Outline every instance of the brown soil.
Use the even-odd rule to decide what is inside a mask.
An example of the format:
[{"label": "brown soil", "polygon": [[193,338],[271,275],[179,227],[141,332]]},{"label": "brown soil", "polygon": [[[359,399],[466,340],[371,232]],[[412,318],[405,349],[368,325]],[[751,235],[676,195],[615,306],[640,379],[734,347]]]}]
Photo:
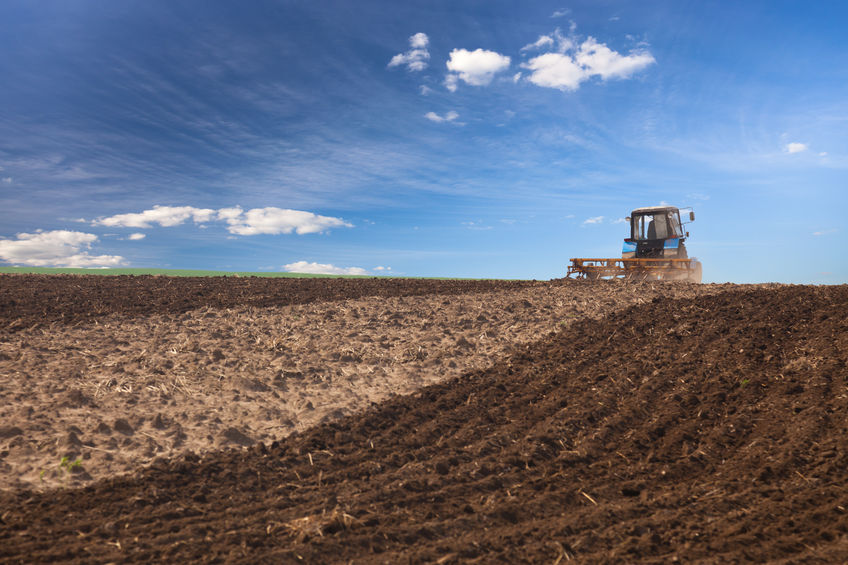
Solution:
[{"label": "brown soil", "polygon": [[472,280],[303,278],[229,277],[204,277],[37,275],[0,275],[0,316],[6,331],[43,326],[54,322],[77,323],[116,313],[133,316],[161,313],[181,313],[203,307],[223,309],[239,306],[279,306],[377,296],[382,297],[417,296],[437,293],[450,295],[537,286],[543,283],[532,281]]},{"label": "brown soil", "polygon": [[[364,288],[352,293],[384,295],[344,300],[344,295],[323,293],[330,281],[317,279],[314,293],[300,280],[295,295],[335,300],[288,306],[201,308],[179,313],[186,305],[168,293],[182,291],[170,279],[147,277],[145,291],[127,295],[125,300],[103,299],[98,318],[88,320],[65,316],[71,323],[52,322],[0,335],[0,421],[14,423],[0,431],[0,488],[35,488],[84,484],[188,451],[200,453],[219,448],[271,441],[369,407],[393,395],[402,394],[488,366],[514,348],[578,320],[601,317],[611,311],[661,295],[686,296],[708,287],[610,284],[597,287],[578,283],[520,284],[487,282],[477,293],[456,294],[453,281],[412,281],[406,290],[395,280],[386,281],[385,292],[372,280],[360,281]],[[19,315],[43,310],[45,300],[60,317],[62,301],[54,301],[52,292],[41,295],[19,293],[14,301]],[[105,291],[126,287],[108,278],[88,277],[79,282],[85,296],[115,296]],[[159,295],[159,311],[143,316],[127,316],[127,305],[140,302],[139,296]],[[221,278],[203,281],[209,295],[225,295],[242,281]],[[60,464],[63,458],[72,462],[82,457],[81,471],[70,475]],[[295,298],[265,290],[249,304],[270,293],[281,303]],[[421,290],[428,283],[430,295],[404,296]],[[352,281],[343,281],[339,292],[349,290]]]},{"label": "brown soil", "polygon": [[[848,287],[786,287],[727,289],[680,285],[655,288],[606,283],[550,284],[540,294],[561,292],[559,308],[577,294],[602,303],[653,291],[651,300],[629,308],[587,309],[600,319],[571,324],[537,342],[515,348],[491,366],[386,401],[368,411],[327,422],[271,444],[164,459],[133,474],[98,481],[83,489],[68,488],[42,493],[12,490],[0,496],[0,560],[324,562],[640,562],[846,562],[848,549]],[[679,300],[658,295],[679,292]]]}]

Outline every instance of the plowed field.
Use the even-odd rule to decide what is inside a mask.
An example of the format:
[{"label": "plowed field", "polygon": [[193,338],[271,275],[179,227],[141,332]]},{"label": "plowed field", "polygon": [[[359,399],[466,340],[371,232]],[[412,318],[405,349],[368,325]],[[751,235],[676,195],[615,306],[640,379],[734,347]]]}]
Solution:
[{"label": "plowed field", "polygon": [[[552,282],[546,283],[486,283],[492,287],[441,291],[437,283],[422,292],[363,292],[350,299],[327,291],[333,302],[286,302],[248,306],[181,303],[145,313],[131,309],[61,317],[9,327],[0,336],[4,402],[20,413],[3,417],[5,474],[23,475],[29,452],[70,457],[50,478],[59,488],[40,487],[33,479],[9,480],[0,500],[0,561],[23,561],[510,562],[846,562],[848,552],[848,287],[751,287]],[[153,442],[152,464],[141,470],[127,462],[109,467],[123,449],[135,454],[141,436]],[[15,398],[11,389],[31,382],[62,387],[74,406],[51,405],[35,386]],[[322,408],[327,397],[340,406],[313,421],[303,417]],[[215,412],[191,427],[193,402]],[[79,374],[66,379],[54,368],[74,362]],[[177,422],[184,445],[164,442]],[[383,367],[384,375],[365,380],[368,367]],[[69,422],[89,416],[76,430],[60,429]],[[267,438],[257,434],[259,420],[271,426]],[[220,372],[220,390],[209,383]],[[299,398],[313,405],[295,410]],[[82,465],[68,469],[80,453]]]}]

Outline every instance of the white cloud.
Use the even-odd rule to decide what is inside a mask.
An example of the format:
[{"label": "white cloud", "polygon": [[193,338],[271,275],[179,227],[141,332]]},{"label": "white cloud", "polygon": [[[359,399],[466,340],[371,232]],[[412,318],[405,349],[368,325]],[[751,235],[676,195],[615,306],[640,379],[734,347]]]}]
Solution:
[{"label": "white cloud", "polygon": [[627,223],[627,221],[625,218],[621,217],[622,218],[618,218],[611,223],[615,224],[620,224]]},{"label": "white cloud", "polygon": [[784,149],[787,153],[792,154],[806,151],[808,148],[807,144],[796,142],[793,142],[786,144]]},{"label": "white cloud", "polygon": [[7,184],[11,184],[13,179],[10,177],[6,177],[2,179],[2,183],[3,182]]},{"label": "white cloud", "polygon": [[628,78],[637,71],[655,63],[655,58],[648,52],[632,52],[628,55],[624,56],[610,49],[604,44],[598,43],[594,38],[590,37],[580,46],[576,56],[577,62],[586,69],[590,75],[598,75],[604,80],[612,78]]},{"label": "white cloud", "polygon": [[510,57],[491,51],[478,48],[472,52],[465,49],[453,49],[450,54],[450,59],[445,63],[450,73],[446,79],[446,86],[453,92],[456,88],[457,78],[469,84],[476,86],[484,86],[490,84],[495,74],[508,68],[510,64]]},{"label": "white cloud", "polygon": [[552,36],[546,35],[542,35],[533,43],[528,44],[521,48],[520,51],[534,50],[552,46],[554,45],[554,40]]},{"label": "white cloud", "polygon": [[557,42],[560,52],[549,52],[533,58],[521,65],[532,72],[526,79],[539,86],[559,89],[565,91],[576,91],[582,82],[594,76],[598,76],[603,80],[628,78],[638,71],[656,62],[653,56],[648,51],[632,51],[627,55],[623,55],[590,37],[583,41],[575,51],[573,41],[560,35],[561,41]]},{"label": "white cloud", "polygon": [[821,152],[820,151],[819,156],[824,157],[825,157],[829,154],[826,152]]},{"label": "white cloud", "polygon": [[287,264],[283,267],[287,272],[311,274],[355,275],[368,275],[367,271],[360,267],[353,267],[345,268],[337,267],[331,264],[322,264],[314,262],[298,261],[293,263]]},{"label": "white cloud", "polygon": [[228,232],[239,235],[277,234],[288,234],[294,232],[300,235],[311,233],[320,233],[336,227],[353,227],[353,225],[339,218],[317,215],[310,212],[272,207],[256,208],[243,212],[239,207],[219,210],[218,218],[228,222]]},{"label": "white cloud", "polygon": [[554,11],[550,17],[553,18],[558,18],[563,17],[569,14],[571,10],[567,8],[565,9],[561,9]]},{"label": "white cloud", "polygon": [[383,266],[377,266],[372,270],[381,272],[384,271],[391,271],[392,269],[391,267]]},{"label": "white cloud", "polygon": [[134,240],[132,241],[144,239],[147,235],[143,233],[133,233],[128,236],[129,241],[130,240]]},{"label": "white cloud", "polygon": [[583,225],[588,225],[599,224],[603,222],[604,218],[604,216],[598,216],[596,217],[591,217],[584,220]]},{"label": "white cloud", "polygon": [[18,233],[16,239],[0,239],[0,260],[14,264],[43,267],[71,267],[76,268],[111,267],[126,264],[122,256],[106,255],[93,256],[86,251],[98,239],[96,235],[80,232],[64,230],[38,231],[34,233]]},{"label": "white cloud", "polygon": [[425,118],[434,122],[439,123],[453,121],[460,116],[456,111],[449,111],[443,116],[431,111],[425,114]]},{"label": "white cloud", "polygon": [[156,224],[165,227],[171,227],[179,225],[190,219],[197,223],[216,221],[223,221],[228,225],[227,229],[230,233],[238,235],[276,234],[288,234],[294,232],[298,234],[319,233],[335,227],[354,227],[349,223],[339,218],[318,215],[311,212],[273,207],[256,208],[245,211],[240,207],[221,208],[217,210],[196,208],[189,206],[177,207],[155,206],[151,209],[138,213],[121,214],[94,220],[91,225],[118,227],[149,228]]},{"label": "white cloud", "polygon": [[575,46],[575,40],[565,35],[561,32],[560,28],[556,28],[553,33],[546,35],[541,35],[536,42],[528,44],[521,48],[520,52],[531,51],[539,51],[543,50],[554,51],[560,53],[564,53]]},{"label": "white cloud", "polygon": [[833,234],[838,232],[838,230],[836,229],[827,229],[818,231],[812,233],[813,236],[820,236]]},{"label": "white cloud", "polygon": [[409,37],[410,48],[408,51],[395,55],[388,64],[388,68],[405,65],[409,71],[423,71],[427,66],[430,55],[427,49],[429,43],[429,39],[427,35],[423,33],[417,33]]},{"label": "white cloud", "polygon": [[420,85],[419,90],[421,95],[426,96],[433,92],[433,89],[428,86],[424,85]]},{"label": "white cloud", "polygon": [[155,205],[152,209],[137,213],[120,214],[95,220],[91,224],[96,226],[148,228],[155,224],[165,227],[170,227],[179,225],[192,218],[195,223],[209,222],[215,214],[215,210],[209,209],[201,209],[188,206],[176,207]]},{"label": "white cloud", "polygon": [[458,76],[450,73],[446,75],[444,83],[446,88],[450,91],[453,92],[457,91]]},{"label": "white cloud", "polygon": [[227,221],[228,223],[231,221],[237,222],[243,213],[243,208],[236,206],[238,207],[223,208],[219,209],[217,213],[217,219]]},{"label": "white cloud", "polygon": [[409,38],[410,44],[412,48],[425,48],[429,45],[429,40],[428,36],[424,33],[419,32],[415,34]]},{"label": "white cloud", "polygon": [[538,86],[568,90],[576,90],[582,81],[588,78],[584,70],[568,55],[557,53],[546,53],[530,60],[521,66],[531,71],[528,80]]}]

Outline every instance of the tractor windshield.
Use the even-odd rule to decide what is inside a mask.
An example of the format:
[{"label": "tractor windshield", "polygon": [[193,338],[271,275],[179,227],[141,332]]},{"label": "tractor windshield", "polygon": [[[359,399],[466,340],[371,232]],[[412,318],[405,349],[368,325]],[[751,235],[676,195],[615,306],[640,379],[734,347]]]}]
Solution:
[{"label": "tractor windshield", "polygon": [[679,219],[677,212],[667,211],[637,215],[632,218],[632,239],[641,241],[646,240],[666,239],[672,237],[677,237],[682,236]]}]

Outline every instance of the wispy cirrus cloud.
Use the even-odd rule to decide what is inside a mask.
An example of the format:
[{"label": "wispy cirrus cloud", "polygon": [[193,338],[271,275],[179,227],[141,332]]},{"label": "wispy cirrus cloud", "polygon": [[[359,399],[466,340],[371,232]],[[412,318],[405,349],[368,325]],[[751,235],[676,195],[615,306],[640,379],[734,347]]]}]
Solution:
[{"label": "wispy cirrus cloud", "polygon": [[520,50],[522,52],[535,51],[539,51],[547,49],[551,49],[557,52],[563,53],[574,46],[574,40],[561,32],[560,28],[556,28],[552,33],[540,35],[536,41],[523,46]]},{"label": "wispy cirrus cloud", "polygon": [[[301,260],[296,262],[284,265],[283,268],[286,272],[310,274],[348,275],[367,275],[368,273],[366,269],[359,267],[338,267],[332,264],[323,264],[315,262],[309,262]],[[384,268],[378,267],[377,270],[381,270]]]},{"label": "wispy cirrus cloud", "polygon": [[214,221],[224,221],[229,232],[236,235],[283,234],[295,233],[299,235],[324,232],[330,229],[340,227],[353,227],[353,225],[339,218],[319,215],[311,212],[273,207],[255,208],[245,211],[240,206],[223,208],[217,210],[187,206],[176,207],[156,205],[151,209],[136,213],[129,213],[99,218],[90,223],[95,226],[149,228],[156,224],[165,227],[174,227],[192,219],[198,225]]},{"label": "wispy cirrus cloud", "polygon": [[428,66],[428,62],[430,55],[428,50],[429,40],[428,36],[424,33],[419,32],[409,37],[410,49],[405,52],[393,56],[388,64],[388,68],[405,65],[409,71],[422,71]]},{"label": "wispy cirrus cloud", "polygon": [[123,257],[116,255],[91,255],[89,251],[94,243],[99,240],[95,234],[65,230],[54,230],[52,231],[38,231],[34,233],[18,233],[16,239],[0,239],[0,260],[11,264],[41,267],[59,267],[82,268],[111,267],[119,266],[126,263]]},{"label": "wispy cirrus cloud", "polygon": [[586,226],[587,225],[593,225],[602,223],[604,220],[604,216],[598,216],[594,217],[590,217],[583,221],[582,225]]},{"label": "wispy cirrus cloud", "polygon": [[825,229],[813,232],[812,235],[818,237],[838,233],[839,230],[834,228],[830,228],[832,229]]},{"label": "wispy cirrus cloud", "polygon": [[450,122],[456,120],[459,116],[458,112],[453,111],[449,111],[443,116],[431,111],[426,113],[424,117],[431,121],[438,123],[446,122]]}]

